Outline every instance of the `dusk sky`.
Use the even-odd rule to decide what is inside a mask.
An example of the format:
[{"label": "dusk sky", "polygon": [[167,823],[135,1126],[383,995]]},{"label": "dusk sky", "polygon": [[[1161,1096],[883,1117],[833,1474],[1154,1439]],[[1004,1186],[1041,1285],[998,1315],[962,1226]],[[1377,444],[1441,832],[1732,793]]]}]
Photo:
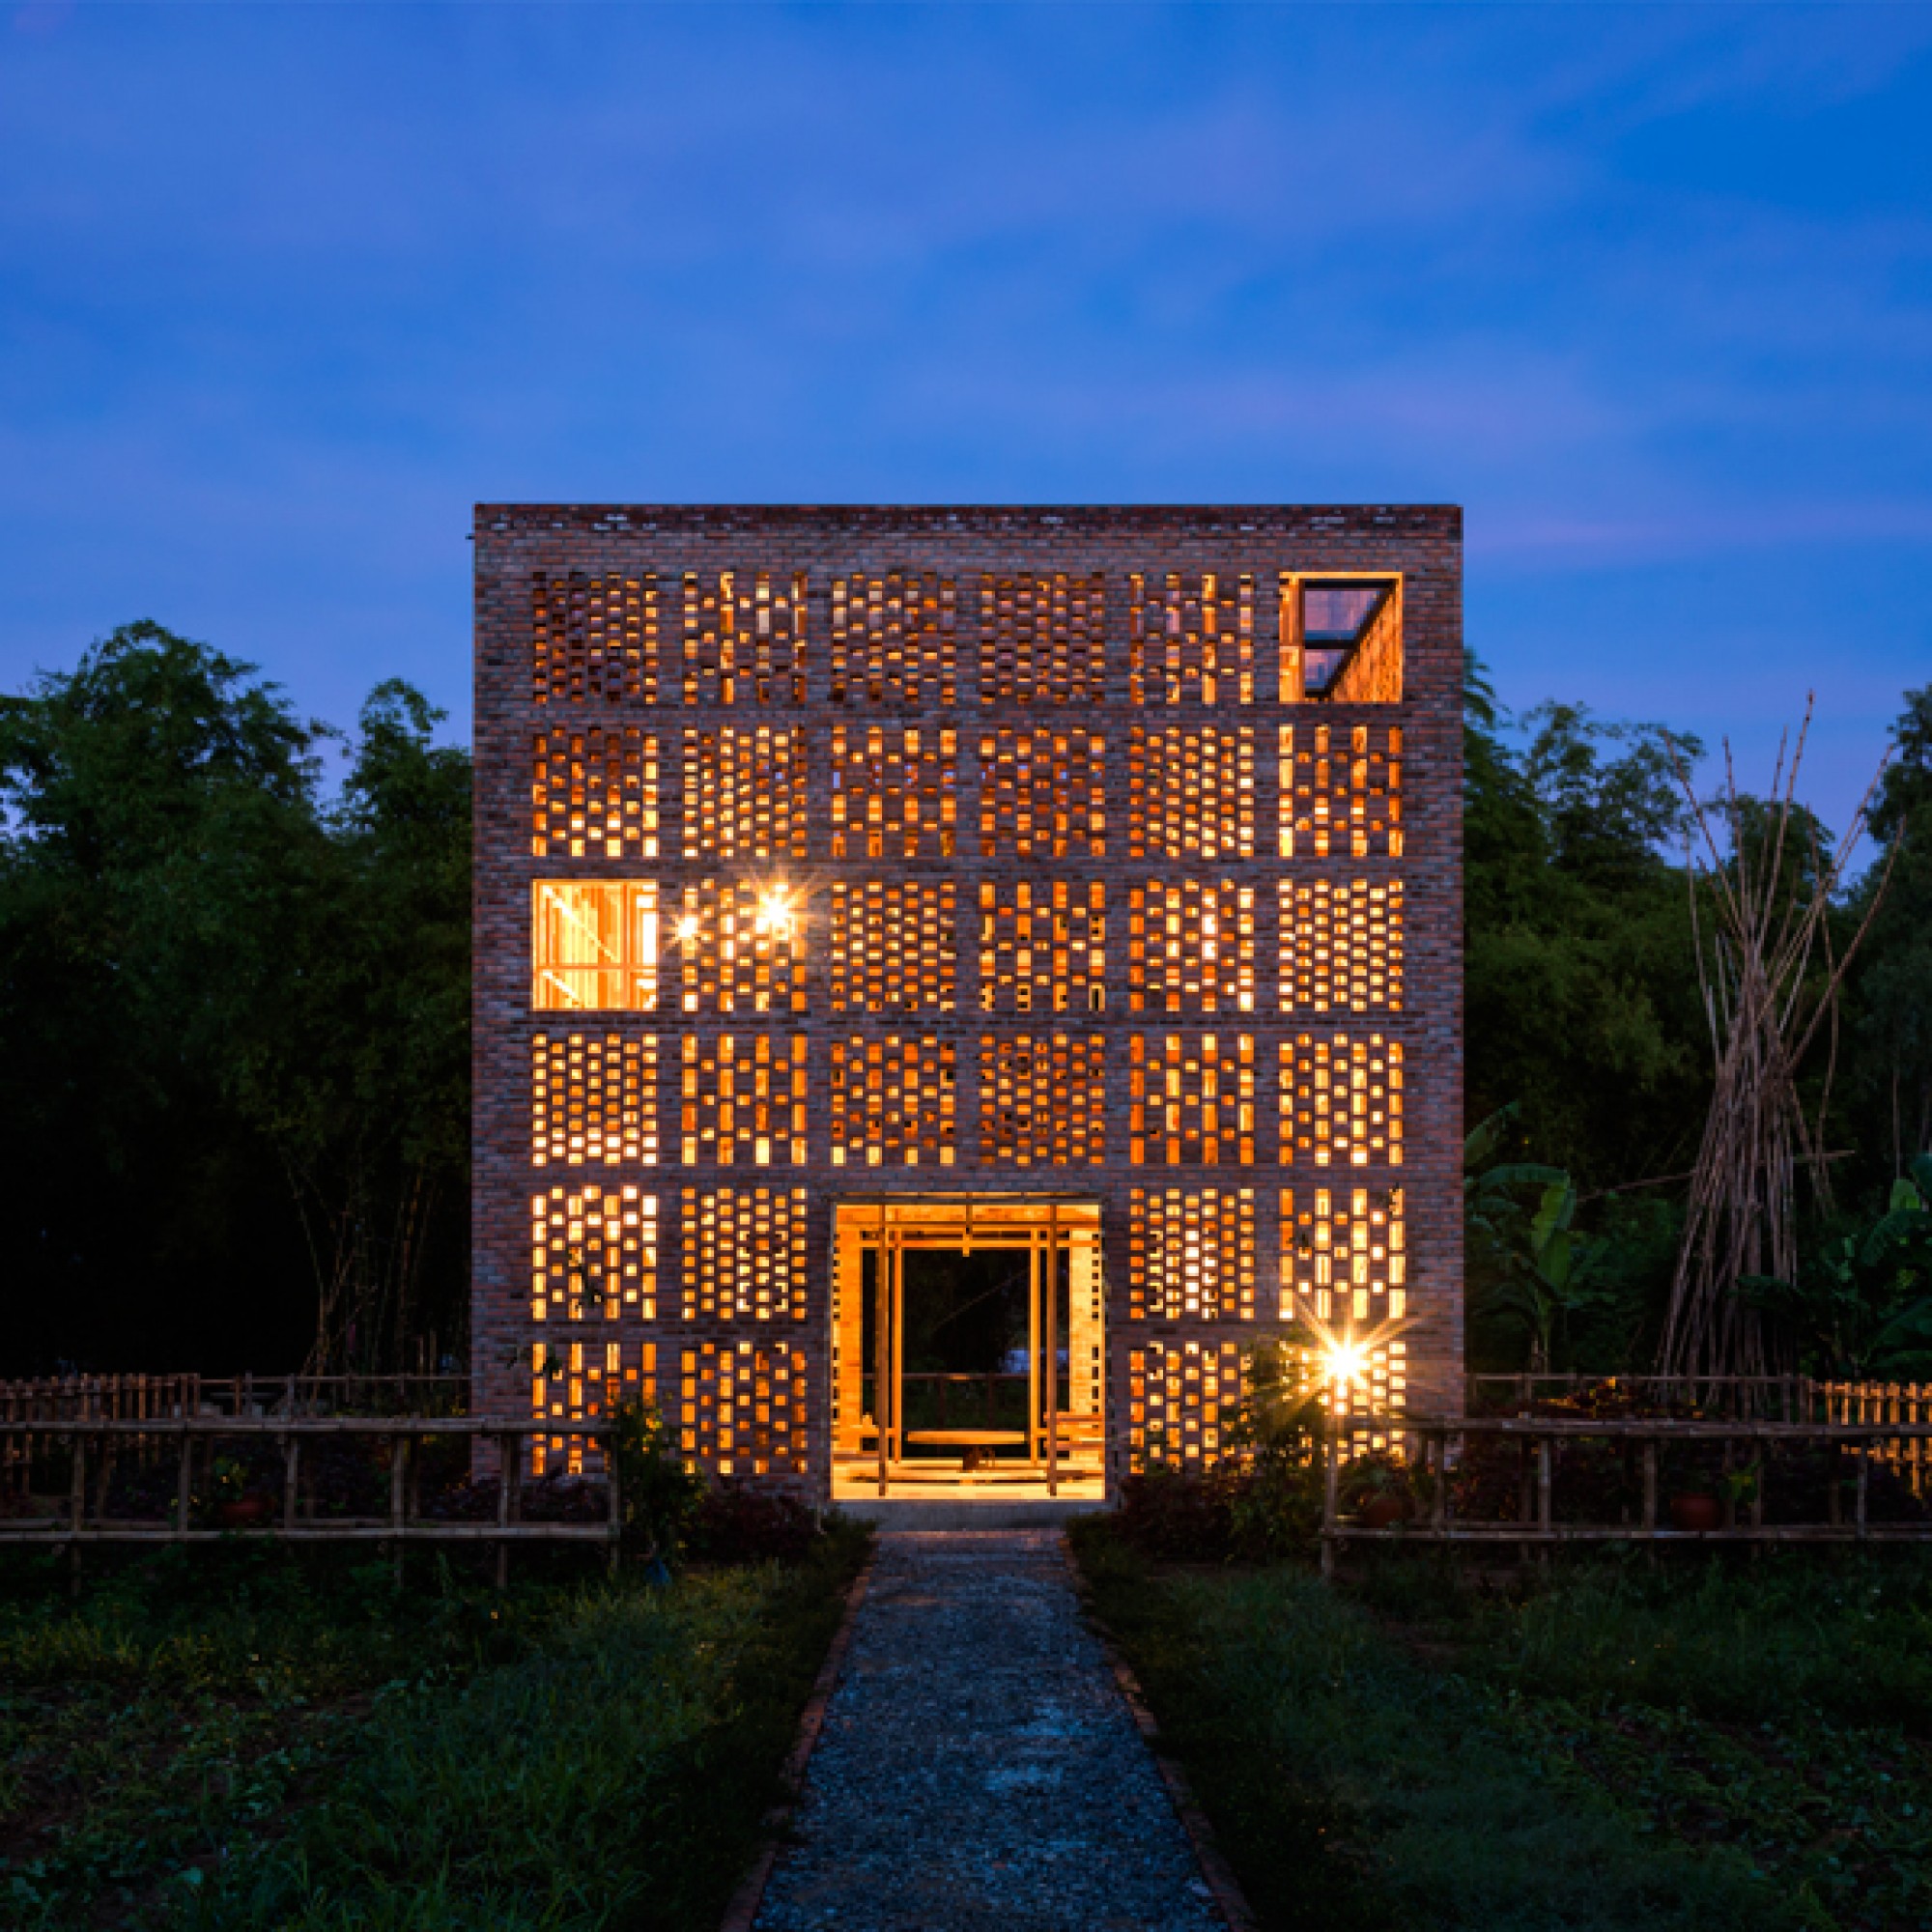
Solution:
[{"label": "dusk sky", "polygon": [[1932,8],[1136,7],[23,6],[0,14],[0,689],[143,615],[265,665],[310,713],[347,724],[373,681],[403,673],[468,724],[469,516],[473,501],[1458,501],[1467,509],[1467,633],[1513,706],[1555,696],[1734,739],[1760,781],[1779,727],[1819,692],[1813,801],[1841,824],[1908,687],[1932,680]]}]

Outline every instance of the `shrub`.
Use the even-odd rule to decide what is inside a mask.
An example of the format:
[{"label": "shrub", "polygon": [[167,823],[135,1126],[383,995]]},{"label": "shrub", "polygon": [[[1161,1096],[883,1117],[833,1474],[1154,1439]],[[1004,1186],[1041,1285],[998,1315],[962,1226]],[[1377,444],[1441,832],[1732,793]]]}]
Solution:
[{"label": "shrub", "polygon": [[1123,1481],[1117,1524],[1122,1536],[1143,1554],[1167,1560],[1221,1561],[1232,1552],[1234,1489],[1224,1465],[1207,1470],[1190,1470],[1156,1463]]},{"label": "shrub", "polygon": [[726,1480],[705,1490],[686,1526],[685,1548],[694,1556],[724,1564],[774,1561],[789,1563],[804,1560],[824,1533],[816,1511],[795,1497]]},{"label": "shrub", "polygon": [[1314,1547],[1321,1517],[1320,1465],[1265,1456],[1248,1460],[1229,1458],[1207,1469],[1192,1470],[1157,1463],[1124,1480],[1116,1525],[1121,1535],[1143,1554],[1169,1561],[1222,1562],[1233,1560],[1273,1562],[1304,1553]]},{"label": "shrub", "polygon": [[613,1433],[611,1441],[620,1482],[624,1547],[663,1565],[673,1561],[684,1547],[687,1531],[705,1494],[702,1479],[685,1464],[673,1431],[654,1405],[632,1401],[612,1410]]}]

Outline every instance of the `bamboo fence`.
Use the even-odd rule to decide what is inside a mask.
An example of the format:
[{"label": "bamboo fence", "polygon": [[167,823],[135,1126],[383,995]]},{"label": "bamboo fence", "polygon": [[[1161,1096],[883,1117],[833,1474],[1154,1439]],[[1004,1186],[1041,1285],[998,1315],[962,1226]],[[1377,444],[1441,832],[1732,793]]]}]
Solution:
[{"label": "bamboo fence", "polygon": [[[1907,1520],[1872,1521],[1868,1509],[1871,1472],[1884,1466],[1920,1472],[1932,1424],[1922,1413],[1928,1391],[1911,1421],[1892,1415],[1789,1421],[1744,1417],[1632,1415],[1596,1418],[1528,1414],[1447,1417],[1351,1414],[1328,1419],[1323,1447],[1322,1569],[1331,1575],[1339,1549],[1349,1545],[1514,1546],[1524,1558],[1556,1546],[1623,1543],[1644,1545],[1932,1543],[1932,1513]],[[1621,1510],[1617,1520],[1557,1520],[1557,1488],[1565,1448],[1592,1444],[1636,1455],[1641,1500],[1634,1518]],[[1722,1500],[1719,1527],[1677,1528],[1659,1518],[1662,1452],[1688,1447],[1719,1452],[1726,1469],[1751,1475],[1745,1493]],[[1342,1486],[1358,1443],[1398,1442],[1416,1474],[1420,1507],[1408,1520],[1378,1527],[1353,1519],[1342,1507]],[[1766,1454],[1776,1448],[1830,1452],[1824,1520],[1766,1522],[1766,1497],[1775,1470]],[[1485,1439],[1517,1443],[1514,1515],[1469,1518],[1456,1509],[1457,1471],[1465,1467],[1471,1445]],[[1842,1385],[1815,1384],[1827,1408],[1857,1408],[1861,1399]]]},{"label": "bamboo fence", "polygon": [[[1767,1377],[1655,1376],[1606,1378],[1574,1374],[1470,1375],[1466,1379],[1466,1409],[1470,1416],[1492,1415],[1511,1407],[1519,1415],[1529,1415],[1538,1404],[1588,1397],[1629,1402],[1633,1409],[1668,1417],[1857,1425],[1932,1425],[1932,1383],[1821,1379],[1798,1375]],[[1910,1431],[1875,1438],[1868,1453],[1898,1476],[1918,1498],[1932,1494],[1932,1445]]]},{"label": "bamboo fence", "polygon": [[[623,1524],[617,1464],[601,1451],[611,1422],[427,1415],[386,1416],[202,1414],[0,1418],[0,1442],[19,1451],[14,1466],[43,1477],[57,1473],[63,1489],[28,1486],[0,1520],[0,1544],[63,1549],[76,1565],[86,1546],[164,1547],[257,1537],[291,1545],[380,1544],[393,1555],[399,1571],[407,1546],[462,1545],[495,1549],[498,1583],[506,1581],[509,1549],[523,1544],[603,1546],[614,1566]],[[538,1435],[577,1437],[599,1454],[602,1512],[595,1520],[529,1520],[525,1518],[529,1440]],[[426,1513],[421,1491],[422,1451],[433,1443],[464,1442],[469,1466],[495,1464],[495,1514],[486,1520]],[[334,1512],[321,1502],[304,1476],[304,1449],[325,1442],[347,1442],[373,1451],[368,1468],[386,1477],[386,1509]],[[222,1521],[222,1504],[205,1494],[217,1450],[271,1444],[280,1464],[273,1507],[244,1520]],[[171,1461],[176,1470],[171,1502],[157,1518],[110,1513],[114,1471],[135,1459]]]},{"label": "bamboo fence", "polygon": [[[0,1380],[0,1424],[64,1424],[73,1421],[145,1421],[206,1417],[461,1415],[469,1408],[469,1383],[466,1376],[369,1375],[208,1378],[192,1372],[169,1375],[133,1374]],[[29,1428],[0,1435],[0,1497],[26,1493],[38,1437]]]}]

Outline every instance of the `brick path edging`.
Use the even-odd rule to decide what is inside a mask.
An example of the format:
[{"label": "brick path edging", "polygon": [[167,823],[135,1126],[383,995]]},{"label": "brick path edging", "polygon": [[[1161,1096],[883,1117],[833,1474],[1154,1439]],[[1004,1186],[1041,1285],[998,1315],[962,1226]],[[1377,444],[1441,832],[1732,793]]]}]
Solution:
[{"label": "brick path edging", "polygon": [[783,1842],[785,1831],[802,1791],[806,1772],[823,1725],[826,1714],[876,1561],[877,1539],[848,1591],[841,1620],[829,1647],[801,1716],[798,1731],[781,1776],[784,1795],[764,1818],[765,1840],[756,1861],[727,1905],[720,1932],[751,1932],[773,1868]]},{"label": "brick path edging", "polygon": [[1259,1932],[1259,1924],[1181,1767],[1161,1748],[1158,1724],[1143,1699],[1138,1681],[1094,1609],[1090,1592],[1069,1542],[1063,1536],[1063,1553],[1090,1631],[1098,1645],[1161,1777],[1217,1910],[1232,1932]]}]

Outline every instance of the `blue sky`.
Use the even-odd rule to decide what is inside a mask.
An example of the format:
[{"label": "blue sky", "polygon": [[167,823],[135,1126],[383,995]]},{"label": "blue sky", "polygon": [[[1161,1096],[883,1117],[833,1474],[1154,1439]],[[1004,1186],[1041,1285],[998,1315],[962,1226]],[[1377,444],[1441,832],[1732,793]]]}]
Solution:
[{"label": "blue sky", "polygon": [[377,677],[409,675],[468,725],[468,511],[474,500],[1459,500],[1468,516],[1468,633],[1514,705],[1557,696],[1736,739],[1749,776],[1816,685],[1812,798],[1841,823],[1908,687],[1932,675],[1932,8],[1184,7],[73,6],[0,2],[0,688],[143,614],[263,663],[314,713],[345,724]]}]

